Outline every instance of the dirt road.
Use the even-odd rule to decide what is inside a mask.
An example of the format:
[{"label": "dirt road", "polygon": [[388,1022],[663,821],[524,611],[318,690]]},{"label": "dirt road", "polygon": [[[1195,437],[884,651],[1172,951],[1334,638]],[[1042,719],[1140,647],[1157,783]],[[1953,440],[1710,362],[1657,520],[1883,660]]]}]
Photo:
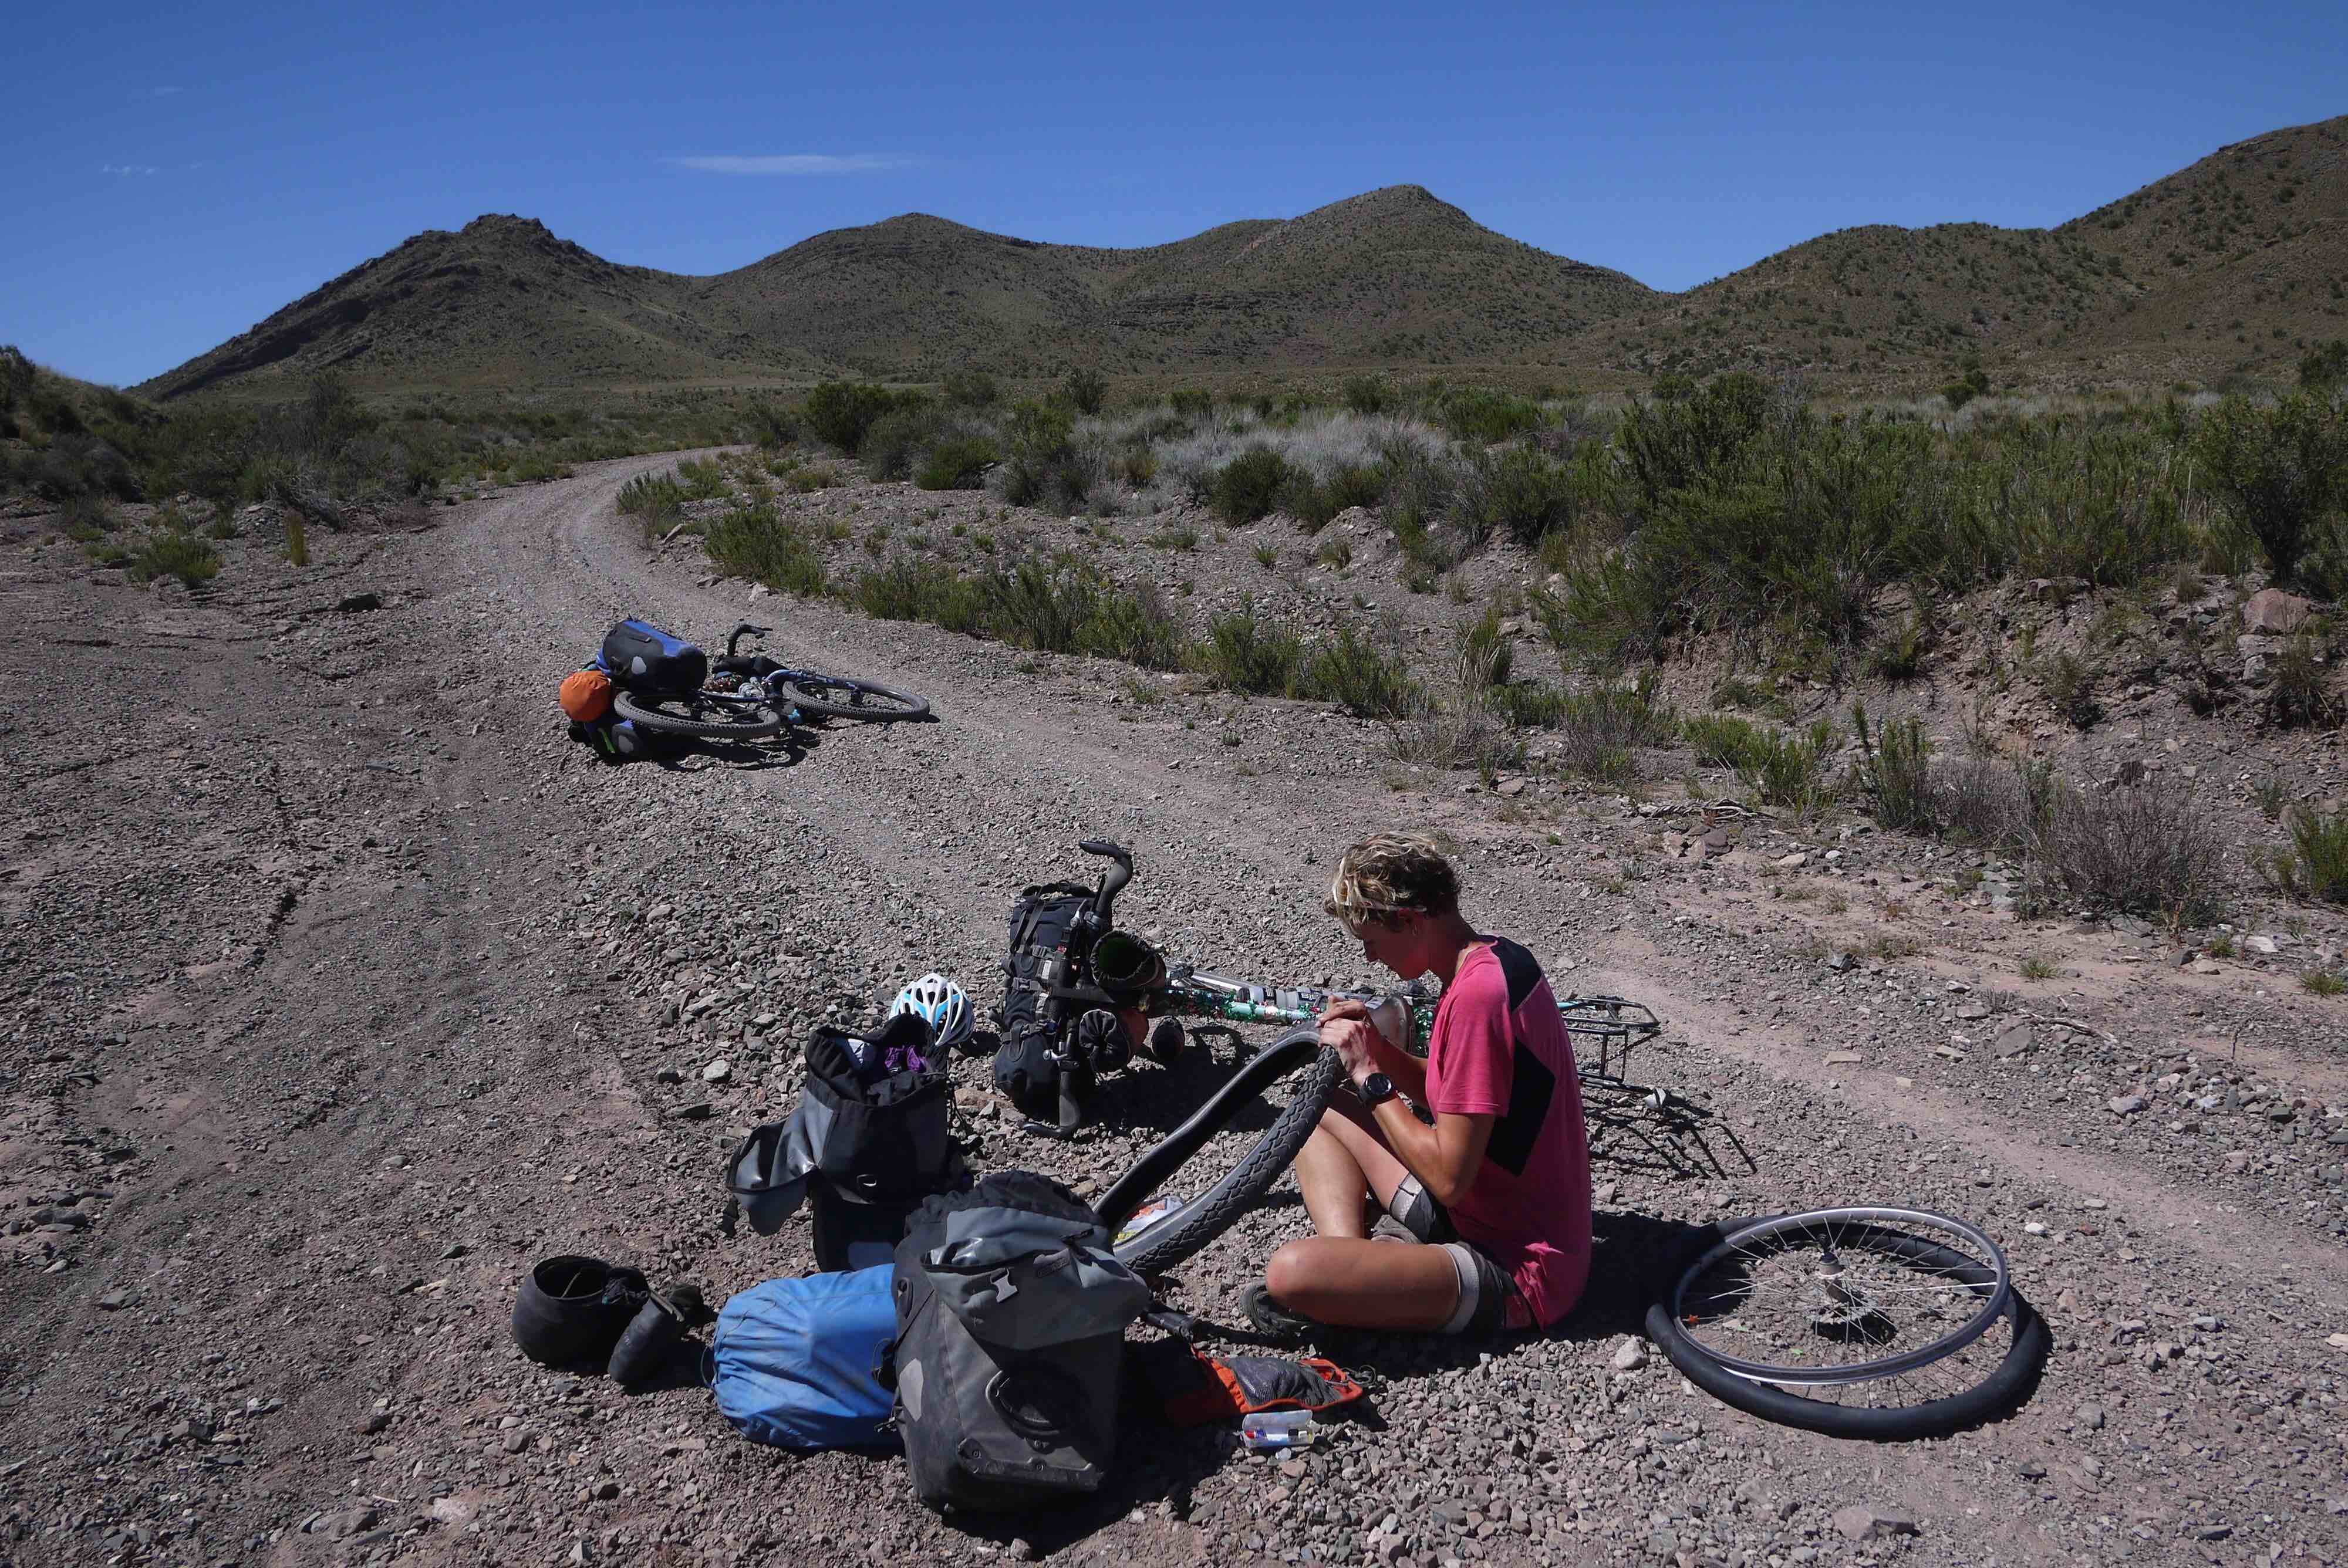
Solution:
[{"label": "dirt road", "polygon": [[[443,512],[425,533],[334,536],[304,571],[243,546],[201,600],[135,589],[28,530],[0,559],[12,706],[0,946],[10,1004],[0,1075],[0,1197],[11,1217],[0,1360],[0,1558],[12,1563],[952,1560],[1526,1562],[2336,1563],[2348,1553],[2347,1269],[2322,1161],[2340,1159],[2343,1058],[2334,1015],[2139,968],[2052,1021],[2008,1000],[1971,1019],[2005,928],[1960,912],[1931,956],[1829,971],[1754,878],[1766,829],[1726,857],[1599,894],[1579,871],[1656,832],[1655,820],[1594,795],[1569,816],[1508,822],[1488,794],[1395,792],[1382,780],[1380,732],[1313,707],[1154,690],[1112,666],[1048,658],[748,591],[647,555],[610,504],[638,458]],[[523,1362],[506,1332],[516,1281],[533,1258],[579,1249],[727,1291],[810,1266],[804,1224],[770,1239],[723,1229],[718,1163],[738,1130],[788,1107],[798,1040],[828,1010],[854,1013],[931,967],[989,989],[1009,897],[1024,883],[1079,873],[1078,836],[1121,838],[1142,867],[1121,911],[1173,951],[1265,978],[1370,979],[1317,908],[1321,878],[1344,843],[1392,823],[1444,827],[1462,843],[1474,913],[1532,947],[1564,989],[1628,992],[1671,1023],[1642,1069],[1715,1111],[1756,1163],[1694,1180],[1602,1168],[1606,1288],[1558,1336],[1493,1348],[1365,1343],[1356,1356],[1380,1418],[1277,1466],[1210,1434],[1137,1437],[1113,1497],[1064,1513],[950,1529],[917,1506],[894,1460],[784,1454],[739,1442],[692,1386],[636,1396]],[[2058,1340],[2042,1389],[2013,1419],[1938,1444],[1860,1448],[1760,1425],[1624,1348],[1642,1251],[1673,1224],[1838,1198],[1949,1207],[1999,1234]],[[744,614],[779,625],[778,652],[929,693],[940,723],[811,731],[769,758],[604,769],[562,739],[552,687],[623,614],[712,639]],[[1103,1182],[1204,1091],[1204,1065],[1113,1084],[1097,1136],[1064,1147],[1013,1133],[963,1063],[964,1113],[985,1162]],[[1178,1299],[1232,1321],[1238,1288],[1303,1215],[1275,1200],[1184,1272]],[[1853,1507],[1914,1527],[1854,1540],[1836,1519]],[[2110,937],[2072,936],[2080,963],[2118,969]],[[2011,1057],[1987,1032],[2028,1024]]]}]

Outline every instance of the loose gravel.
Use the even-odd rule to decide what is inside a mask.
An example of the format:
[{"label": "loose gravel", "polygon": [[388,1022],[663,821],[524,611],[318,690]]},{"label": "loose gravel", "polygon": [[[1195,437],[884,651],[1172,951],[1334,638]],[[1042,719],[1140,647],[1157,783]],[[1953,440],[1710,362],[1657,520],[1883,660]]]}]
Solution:
[{"label": "loose gravel", "polygon": [[[2012,920],[1968,858],[1844,821],[1824,825],[1587,791],[1531,764],[1506,794],[1461,775],[1395,774],[1379,729],[1308,704],[1234,699],[1089,661],[1048,657],[769,596],[641,545],[611,507],[637,458],[438,513],[425,531],[315,535],[308,569],[242,542],[204,596],[134,589],[36,528],[15,524],[0,574],[16,688],[10,860],[1,873],[0,1186],[11,1301],[0,1338],[0,1558],[31,1563],[912,1561],[1530,1563],[2327,1563],[2348,1556],[2348,1284],[2343,1003],[2298,990],[2291,951],[2338,940],[2319,924],[2267,955],[2217,961],[2147,926]],[[1247,1454],[1230,1433],[1132,1430],[1110,1495],[1065,1511],[947,1522],[918,1506],[895,1460],[784,1453],[742,1442],[688,1379],[639,1395],[522,1360],[506,1331],[517,1282],[534,1258],[581,1250],[726,1294],[813,1266],[804,1220],[768,1239],[727,1222],[718,1163],[740,1132],[788,1109],[803,1037],[934,967],[991,991],[1010,900],[1024,883],[1088,873],[1077,838],[1117,837],[1139,863],[1122,916],[1179,956],[1262,979],[1375,981],[1317,907],[1331,858],[1361,834],[1399,823],[1452,835],[1478,919],[1530,945],[1561,989],[1632,995],[1668,1024],[1632,1067],[1710,1115],[1720,1169],[1676,1175],[1608,1152],[1592,1299],[1556,1334],[1481,1345],[1354,1336],[1326,1348],[1370,1388],[1369,1411],[1286,1458]],[[1634,1335],[1659,1270],[1697,1226],[1827,1200],[1898,1202],[1968,1214],[2000,1238],[2057,1343],[2036,1396],[2010,1420],[1924,1445],[1850,1445],[1761,1424],[1701,1396]],[[744,614],[779,625],[778,653],[928,693],[936,724],[810,727],[755,753],[608,769],[563,739],[552,689],[623,614],[714,639]],[[1096,1193],[1210,1088],[1220,1070],[1201,1055],[1110,1081],[1087,1136],[1066,1144],[1021,1134],[974,1061],[958,1065],[957,1126],[983,1166],[1038,1168]],[[1176,1304],[1228,1324],[1272,1247],[1306,1225],[1283,1189],[1169,1283]]]}]

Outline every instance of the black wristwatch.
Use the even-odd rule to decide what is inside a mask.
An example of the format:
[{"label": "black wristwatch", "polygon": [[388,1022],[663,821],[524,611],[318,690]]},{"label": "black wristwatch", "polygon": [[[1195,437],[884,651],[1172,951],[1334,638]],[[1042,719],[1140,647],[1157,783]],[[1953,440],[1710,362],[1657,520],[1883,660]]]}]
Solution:
[{"label": "black wristwatch", "polygon": [[1383,1071],[1374,1071],[1358,1084],[1357,1092],[1365,1108],[1373,1108],[1396,1096],[1398,1091],[1390,1077]]}]

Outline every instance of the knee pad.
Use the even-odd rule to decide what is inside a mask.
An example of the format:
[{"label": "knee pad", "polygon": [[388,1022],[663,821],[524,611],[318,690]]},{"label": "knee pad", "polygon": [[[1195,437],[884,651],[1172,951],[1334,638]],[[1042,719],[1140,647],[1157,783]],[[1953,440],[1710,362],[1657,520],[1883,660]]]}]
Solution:
[{"label": "knee pad", "polygon": [[1440,1206],[1426,1191],[1416,1176],[1406,1175],[1397,1187],[1387,1207],[1387,1214],[1419,1243],[1440,1241],[1447,1233],[1447,1221]]},{"label": "knee pad", "polygon": [[1491,1258],[1464,1242],[1444,1243],[1444,1250],[1449,1255],[1458,1279],[1459,1297],[1457,1307],[1439,1331],[1447,1335],[1494,1333],[1507,1327],[1509,1301],[1514,1284]]}]

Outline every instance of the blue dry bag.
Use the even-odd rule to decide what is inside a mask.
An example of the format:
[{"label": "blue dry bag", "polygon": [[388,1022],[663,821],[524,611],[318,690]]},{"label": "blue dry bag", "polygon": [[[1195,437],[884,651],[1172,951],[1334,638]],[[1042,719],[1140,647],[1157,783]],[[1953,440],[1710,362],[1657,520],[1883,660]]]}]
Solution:
[{"label": "blue dry bag", "polygon": [[881,1265],[849,1272],[765,1282],[727,1299],[715,1330],[713,1390],[719,1411],[751,1440],[800,1450],[899,1445],[889,1421],[894,1395],[874,1378],[884,1348],[897,1333],[891,1290],[894,1265]]}]

